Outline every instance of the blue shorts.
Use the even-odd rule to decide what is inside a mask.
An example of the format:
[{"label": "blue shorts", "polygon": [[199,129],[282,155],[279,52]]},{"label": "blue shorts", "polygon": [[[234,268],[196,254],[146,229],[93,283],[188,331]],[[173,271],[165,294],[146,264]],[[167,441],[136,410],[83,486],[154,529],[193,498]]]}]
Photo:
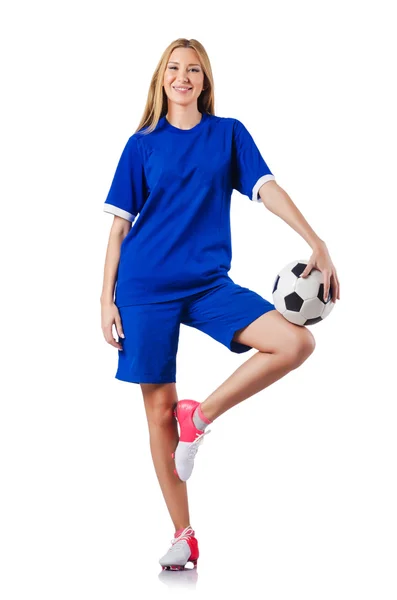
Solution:
[{"label": "blue shorts", "polygon": [[124,349],[118,351],[118,368],[114,378],[133,383],[176,383],[176,358],[181,324],[193,327],[207,334],[233,352],[242,353],[251,350],[250,346],[244,345],[232,340],[237,330],[244,328],[264,313],[275,309],[274,305],[249,288],[239,286],[231,280],[204,291],[175,300],[157,303],[118,307],[125,337],[118,339]]}]

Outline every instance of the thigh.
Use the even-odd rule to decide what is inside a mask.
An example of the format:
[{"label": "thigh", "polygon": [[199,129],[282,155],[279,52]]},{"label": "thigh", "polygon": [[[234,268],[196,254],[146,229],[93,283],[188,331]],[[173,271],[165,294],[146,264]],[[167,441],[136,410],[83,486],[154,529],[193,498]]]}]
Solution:
[{"label": "thigh", "polygon": [[152,384],[171,383],[176,382],[176,357],[179,339],[181,303],[177,301],[120,307],[119,311],[125,337],[119,339],[123,349],[118,351],[118,368],[115,378],[133,383],[148,383]]},{"label": "thigh", "polygon": [[302,354],[302,351],[314,348],[314,338],[310,331],[305,327],[299,326],[286,320],[276,309],[259,317],[246,327],[236,332],[233,340],[246,344],[263,352],[274,353],[280,352],[296,356]]},{"label": "thigh", "polygon": [[236,332],[246,327],[261,316],[271,312],[277,312],[273,304],[249,288],[243,287],[235,283],[231,279],[219,286],[191,297],[186,304],[181,323],[195,328],[207,334],[224,345],[233,352],[238,353],[246,352],[254,347],[248,340],[248,335],[246,340],[235,338]]}]

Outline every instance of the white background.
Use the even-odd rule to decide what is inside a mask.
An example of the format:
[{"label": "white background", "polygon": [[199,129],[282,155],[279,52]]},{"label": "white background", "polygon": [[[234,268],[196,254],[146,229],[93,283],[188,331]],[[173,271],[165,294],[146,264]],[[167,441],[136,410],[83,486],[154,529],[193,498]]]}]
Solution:
[{"label": "white background", "polygon": [[[0,459],[0,596],[5,600],[36,597],[64,599],[158,598],[174,587],[195,589],[199,598],[219,598],[219,594],[270,599],[396,599],[396,411],[395,376],[396,340],[395,164],[396,160],[395,26],[389,2],[246,2],[233,6],[228,2],[80,2],[20,2],[2,10],[2,158],[1,199],[2,349]],[[141,118],[152,73],[165,47],[177,37],[198,38],[209,54],[215,79],[216,115],[239,118],[250,131],[272,171],[318,235],[326,242],[341,282],[341,297],[328,319],[311,328],[317,343],[314,354],[298,369],[217,419],[197,456],[194,473],[188,484],[191,516],[201,549],[197,572],[162,578],[158,559],[166,552],[174,532],[153,468],[140,386],[116,380],[117,350],[105,342],[100,325],[100,300],[106,244],[113,217],[102,209],[121,151]],[[233,262],[230,277],[270,299],[276,272],[291,260],[311,257],[311,247],[292,229],[262,206],[234,191],[232,201]],[[203,400],[256,351],[237,356],[203,333],[182,326],[178,356],[177,383],[179,398]]]}]

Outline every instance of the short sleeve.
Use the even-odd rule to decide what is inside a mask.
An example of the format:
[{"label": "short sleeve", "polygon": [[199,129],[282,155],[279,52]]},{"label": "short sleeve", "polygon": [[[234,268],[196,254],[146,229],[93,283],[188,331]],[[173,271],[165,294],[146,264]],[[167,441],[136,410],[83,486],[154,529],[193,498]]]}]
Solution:
[{"label": "short sleeve", "polygon": [[245,195],[251,200],[261,202],[261,199],[258,192],[261,186],[268,181],[276,180],[262,156],[251,135],[243,124],[235,118],[233,126],[233,143],[232,172],[233,188]]},{"label": "short sleeve", "polygon": [[104,205],[104,211],[121,217],[131,222],[133,222],[141,210],[147,197],[147,188],[143,163],[138,145],[138,141],[137,136],[133,135],[128,140],[124,148],[120,158],[106,199]]}]

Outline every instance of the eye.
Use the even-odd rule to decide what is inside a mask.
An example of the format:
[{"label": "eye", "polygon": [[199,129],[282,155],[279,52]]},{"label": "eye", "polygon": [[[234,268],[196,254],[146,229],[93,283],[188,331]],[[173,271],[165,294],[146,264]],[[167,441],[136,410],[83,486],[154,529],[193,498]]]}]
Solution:
[{"label": "eye", "polygon": [[[193,68],[189,70],[191,70],[197,72],[199,72],[199,69],[197,68]],[[169,66],[169,69],[175,69],[178,67],[174,66]]]}]

